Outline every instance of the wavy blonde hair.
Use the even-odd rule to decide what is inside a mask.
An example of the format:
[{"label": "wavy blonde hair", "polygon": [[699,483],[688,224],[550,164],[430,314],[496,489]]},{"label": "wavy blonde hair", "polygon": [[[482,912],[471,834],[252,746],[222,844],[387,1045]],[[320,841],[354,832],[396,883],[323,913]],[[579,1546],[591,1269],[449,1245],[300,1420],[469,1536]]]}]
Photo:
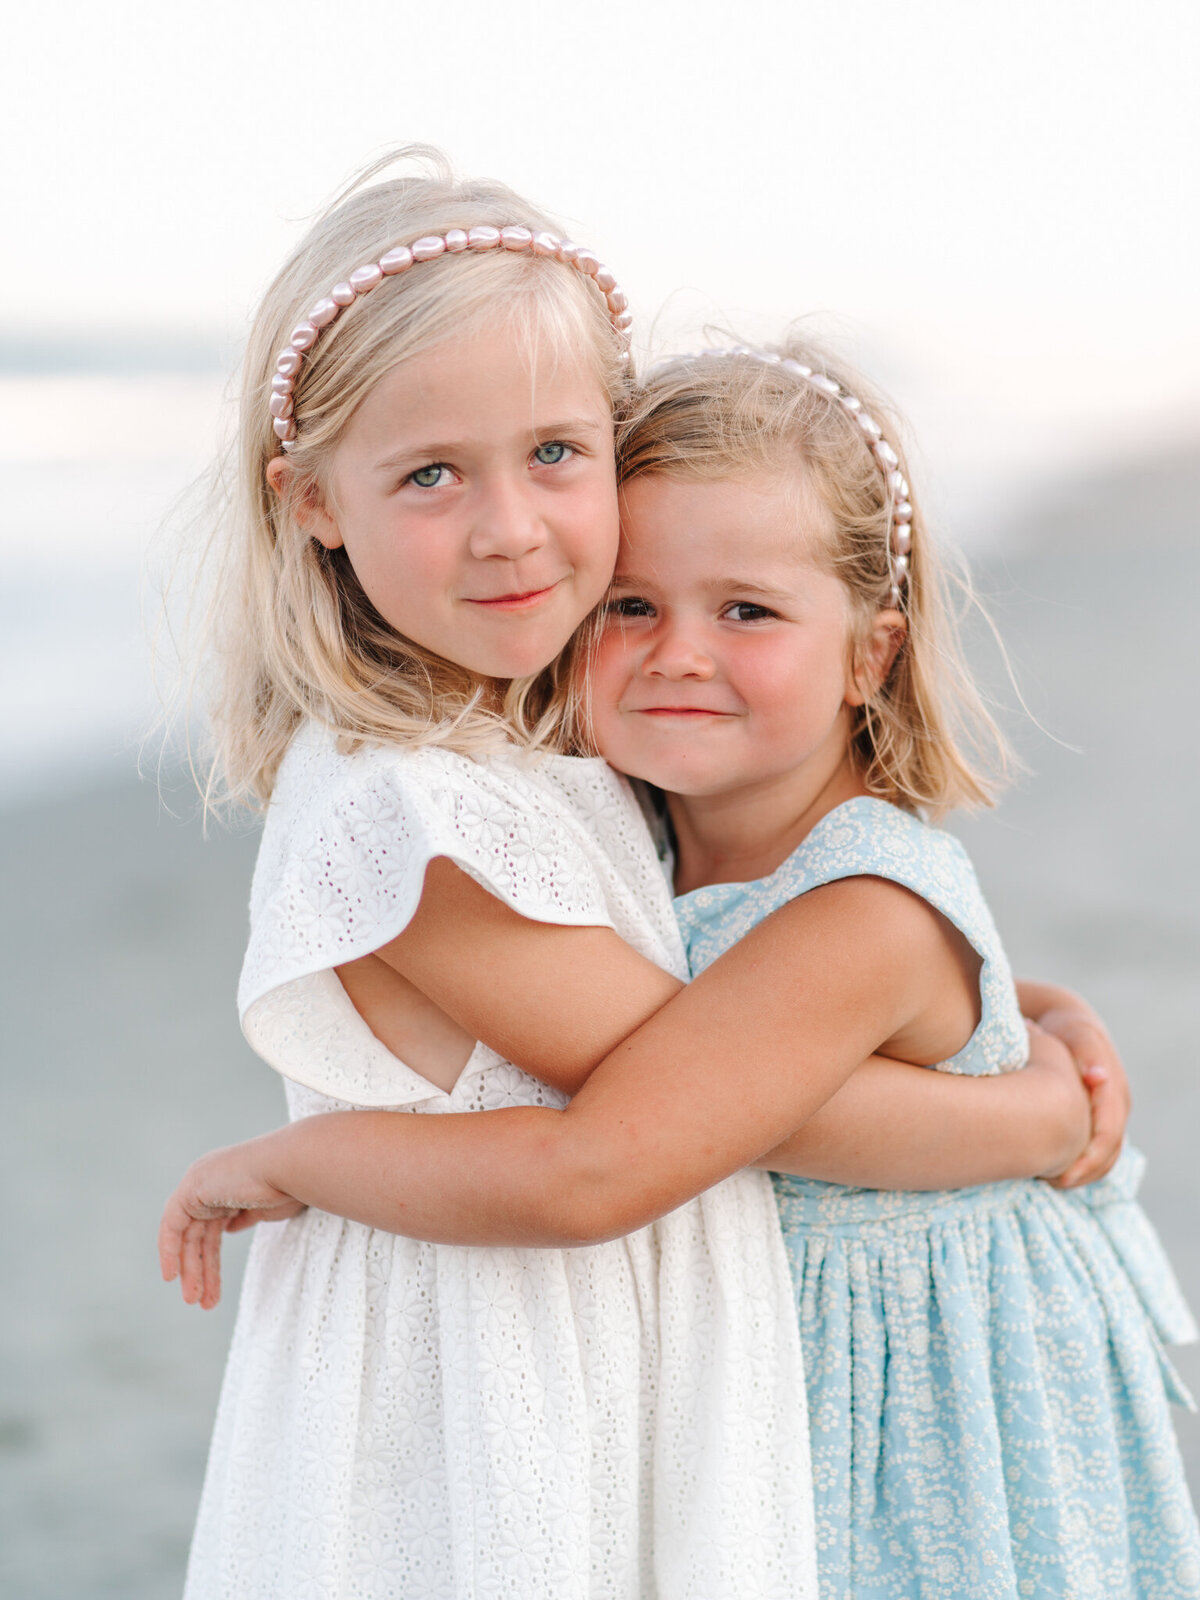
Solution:
[{"label": "wavy blonde hair", "polygon": [[[276,355],[308,308],[357,267],[423,235],[484,225],[556,230],[554,220],[498,182],[456,180],[442,156],[425,146],[410,146],[371,164],[319,218],[266,291],[253,323],[244,359],[236,446],[216,475],[209,554],[215,567],[200,652],[210,663],[205,799],[263,805],[270,796],[278,766],[298,723],[307,716],[355,740],[444,745],[470,753],[512,738],[532,746],[558,743],[572,693],[569,652],[535,677],[504,682],[499,706],[476,675],[397,634],[371,605],[342,549],[326,550],[305,531],[300,514],[313,500],[328,501],[331,456],[361,401],[386,372],[451,337],[506,317],[525,348],[588,363],[615,404],[628,393],[629,377],[604,301],[590,281],[554,260],[503,251],[448,255],[386,280],[324,331],[303,364],[295,395],[297,430],[285,494],[277,495],[268,484],[267,466],[280,450],[267,407]],[[415,175],[370,182],[399,159],[420,165]]]},{"label": "wavy blonde hair", "polygon": [[[675,359],[656,370],[634,396],[618,430],[618,476],[622,482],[650,473],[711,480],[765,473],[774,478],[803,469],[830,514],[832,531],[821,555],[850,594],[853,651],[859,651],[874,618],[892,605],[888,549],[890,509],[886,482],[859,426],[839,402],[799,376],[754,356],[725,352]],[[1014,764],[1009,746],[973,680],[962,651],[955,598],[978,605],[965,571],[952,566],[928,531],[919,500],[914,495],[910,568],[903,606],[908,633],[884,682],[856,709],[852,744],[865,785],[872,794],[936,818],[953,808],[989,805]],[[858,375],[815,343],[791,337],[772,351],[827,375],[861,400],[900,457],[900,468],[912,482],[901,443],[902,428],[893,408]]]}]

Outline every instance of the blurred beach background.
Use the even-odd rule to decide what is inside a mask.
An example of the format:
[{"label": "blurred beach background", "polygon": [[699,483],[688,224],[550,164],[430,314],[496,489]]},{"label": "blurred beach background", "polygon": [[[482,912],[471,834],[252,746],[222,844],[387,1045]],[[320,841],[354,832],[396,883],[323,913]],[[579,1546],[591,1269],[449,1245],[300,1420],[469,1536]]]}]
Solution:
[{"label": "blurred beach background", "polygon": [[[256,834],[202,825],[186,774],[139,739],[155,709],[148,640],[192,486],[230,425],[231,374],[251,305],[306,219],[363,160],[415,138],[441,144],[462,170],[504,177],[601,250],[630,290],[644,340],[669,349],[709,322],[757,338],[803,313],[894,393],[918,441],[922,486],[949,538],[966,547],[1011,656],[1026,714],[984,629],[973,646],[1031,771],[994,816],[955,823],[973,851],[1018,971],[1079,987],[1107,1017],[1135,1084],[1134,1137],[1150,1158],[1144,1196],[1194,1304],[1200,1303],[1198,989],[1200,856],[1194,700],[1200,657],[1200,336],[1195,305],[1200,114],[1194,88],[1200,13],[1183,3],[855,4],[572,8],[449,2],[428,15],[368,0],[340,19],[304,0],[280,12],[221,1],[184,11],[119,0],[26,12],[14,25],[0,126],[13,166],[0,255],[0,665],[0,844],[5,1125],[0,1352],[0,1593],[16,1600],[168,1600],[179,1591],[245,1245],[233,1240],[224,1304],[205,1316],[158,1283],[153,1245],[160,1203],[193,1155],[279,1121],[282,1088],[239,1039],[233,1003]],[[1194,1493],[1200,1486],[1200,1421],[1179,1415]],[[1200,1355],[1180,1351],[1183,1376],[1200,1391]]]}]

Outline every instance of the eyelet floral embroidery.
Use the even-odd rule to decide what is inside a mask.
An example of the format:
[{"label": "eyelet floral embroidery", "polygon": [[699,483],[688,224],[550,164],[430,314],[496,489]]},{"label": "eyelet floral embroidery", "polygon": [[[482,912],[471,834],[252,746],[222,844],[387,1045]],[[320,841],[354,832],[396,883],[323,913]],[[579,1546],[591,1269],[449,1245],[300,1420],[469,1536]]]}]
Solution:
[{"label": "eyelet floral embroidery", "polygon": [[[188,1600],[417,1600],[816,1600],[816,1582],[804,1385],[790,1283],[769,1179],[753,1172],[732,1179],[631,1238],[577,1251],[445,1248],[384,1234],[320,1212],[256,1229],[217,1422],[190,1570]],[[331,734],[304,728],[285,760],[267,822],[252,894],[252,930],[240,993],[247,1037],[284,1076],[291,1116],[369,1105],[412,1116],[562,1101],[480,1044],[449,1095],[388,1053],[355,1012],[331,967],[392,939],[412,916],[429,859],[447,855],[522,914],[553,923],[610,926],[642,953],[681,976],[687,971],[665,879],[630,789],[600,762],[504,755],[480,763],[440,750],[338,752]]]}]

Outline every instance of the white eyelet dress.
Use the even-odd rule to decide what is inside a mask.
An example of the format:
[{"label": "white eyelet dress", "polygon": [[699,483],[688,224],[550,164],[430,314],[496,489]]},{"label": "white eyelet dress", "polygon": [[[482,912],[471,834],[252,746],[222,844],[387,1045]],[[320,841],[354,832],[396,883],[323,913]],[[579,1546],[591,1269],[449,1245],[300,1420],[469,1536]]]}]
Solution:
[{"label": "white eyelet dress", "polygon": [[[255,1229],[188,1572],[187,1600],[699,1600],[816,1600],[805,1390],[788,1267],[769,1179],[756,1171],[736,1176],[629,1239],[577,1250],[456,1247],[412,1241],[316,1211]],[[366,747],[345,755],[330,732],[305,725],[286,754],[268,816],[252,893],[251,933],[239,999],[248,1040],[285,1077],[291,1117],[350,1107],[390,1108],[403,1116],[563,1101],[480,1044],[451,1093],[443,1093],[389,1053],[360,1020],[331,968],[392,940],[414,914],[428,861],[445,855],[519,913],[541,922],[610,927],[640,952],[681,977],[687,972],[667,885],[630,789],[599,761],[502,753],[477,762],[441,749]]]}]

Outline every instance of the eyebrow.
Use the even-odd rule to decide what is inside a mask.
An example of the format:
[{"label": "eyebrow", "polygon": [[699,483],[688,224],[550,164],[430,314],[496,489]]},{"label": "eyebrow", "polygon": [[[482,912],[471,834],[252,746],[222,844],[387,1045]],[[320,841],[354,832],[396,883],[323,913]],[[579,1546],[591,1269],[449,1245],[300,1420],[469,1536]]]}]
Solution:
[{"label": "eyebrow", "polygon": [[[797,599],[796,592],[758,579],[735,574],[730,574],[708,582],[704,587],[717,591],[743,591],[783,601]],[[613,577],[612,588],[636,590],[651,590],[664,588],[663,579],[621,573]]]},{"label": "eyebrow", "polygon": [[[387,472],[414,461],[433,462],[458,456],[473,443],[469,439],[418,442],[405,446],[377,462],[374,471]],[[608,436],[609,425],[594,418],[567,418],[530,429],[528,436],[538,443],[555,440],[563,436],[588,437]]]}]

